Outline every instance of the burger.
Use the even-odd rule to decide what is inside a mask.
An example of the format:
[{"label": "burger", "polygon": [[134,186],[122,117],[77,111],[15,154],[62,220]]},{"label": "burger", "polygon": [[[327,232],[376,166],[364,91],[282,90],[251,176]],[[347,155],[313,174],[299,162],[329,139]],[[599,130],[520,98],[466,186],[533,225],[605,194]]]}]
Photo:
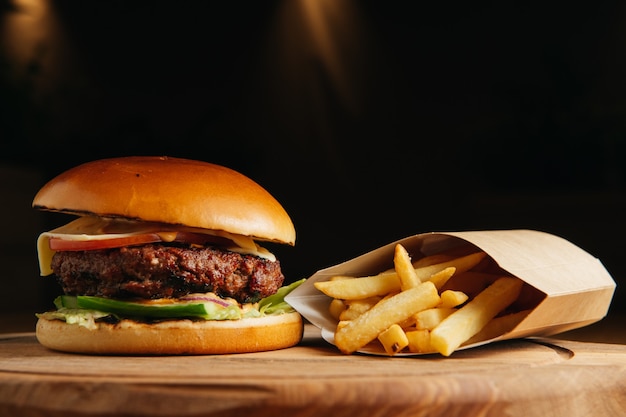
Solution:
[{"label": "burger", "polygon": [[96,354],[217,354],[251,352],[280,349],[295,345],[302,339],[302,317],[282,299],[303,280],[287,284],[276,256],[258,242],[295,245],[295,229],[288,214],[277,200],[253,180],[229,168],[205,162],[179,158],[146,156],[104,159],[85,163],[62,173],[43,186],[32,200],[34,209],[72,214],[78,216],[66,225],[39,235],[37,246],[41,275],[55,277],[63,292],[54,301],[55,308],[37,315],[36,336],[41,345],[60,351]]}]

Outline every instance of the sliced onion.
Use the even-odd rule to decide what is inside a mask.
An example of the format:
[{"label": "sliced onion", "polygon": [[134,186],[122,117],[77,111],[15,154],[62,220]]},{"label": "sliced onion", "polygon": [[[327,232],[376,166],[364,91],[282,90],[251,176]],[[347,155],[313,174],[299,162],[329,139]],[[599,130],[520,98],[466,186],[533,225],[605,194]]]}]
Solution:
[{"label": "sliced onion", "polygon": [[225,300],[213,297],[208,295],[198,294],[189,294],[179,298],[181,299],[179,300],[188,301],[211,302],[219,305],[225,307],[233,305]]}]

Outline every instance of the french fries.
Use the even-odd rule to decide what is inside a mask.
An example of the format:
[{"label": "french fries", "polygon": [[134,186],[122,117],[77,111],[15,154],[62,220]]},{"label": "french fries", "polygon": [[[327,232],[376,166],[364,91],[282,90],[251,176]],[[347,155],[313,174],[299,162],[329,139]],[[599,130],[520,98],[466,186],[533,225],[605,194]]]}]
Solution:
[{"label": "french fries", "polygon": [[[328,281],[315,282],[314,286],[319,290],[330,297],[346,300],[350,300],[366,298],[374,296],[382,296],[401,290],[401,281],[396,271],[391,271],[372,276],[355,278],[351,277],[334,277]],[[417,268],[415,268],[415,272],[420,282],[428,281],[432,277],[451,267],[455,268],[454,273],[459,273],[467,271],[480,263],[487,255],[483,252],[478,252],[452,260]],[[443,274],[447,275],[451,270]]]},{"label": "french fries", "polygon": [[498,336],[511,329],[524,318],[527,312],[501,314],[517,300],[524,284],[517,278],[476,269],[488,262],[487,254],[481,251],[459,256],[448,253],[426,256],[413,261],[405,248],[399,244],[394,248],[393,269],[375,275],[362,277],[336,276],[327,281],[319,281],[314,284],[317,289],[333,299],[330,305],[331,314],[338,320],[333,342],[341,352],[348,354],[358,351],[371,343],[379,343],[388,356],[403,352],[420,353],[438,353],[447,357],[466,342],[474,343]]},{"label": "french fries", "polygon": [[436,288],[432,282],[424,282],[418,286],[398,293],[390,297],[385,298],[361,315],[349,321],[335,332],[335,343],[340,350],[345,353],[353,353],[375,339],[384,331],[394,324],[402,322],[422,310],[436,306],[441,301]]}]

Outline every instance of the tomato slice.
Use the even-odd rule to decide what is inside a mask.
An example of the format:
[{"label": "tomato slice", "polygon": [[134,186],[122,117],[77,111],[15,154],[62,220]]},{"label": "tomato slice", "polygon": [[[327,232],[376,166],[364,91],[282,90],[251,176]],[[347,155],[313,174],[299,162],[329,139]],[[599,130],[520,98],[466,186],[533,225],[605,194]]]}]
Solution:
[{"label": "tomato slice", "polygon": [[[158,233],[147,233],[132,235],[116,238],[93,240],[73,240],[51,237],[49,240],[49,246],[51,250],[58,251],[78,251],[95,250],[115,248],[127,246],[133,246],[166,241],[172,241],[172,239],[164,239],[162,238],[171,232],[166,232],[162,235]],[[215,244],[220,245],[232,245],[232,242],[228,239],[220,237],[198,233],[182,232],[178,232],[173,236],[173,241],[199,245]]]}]

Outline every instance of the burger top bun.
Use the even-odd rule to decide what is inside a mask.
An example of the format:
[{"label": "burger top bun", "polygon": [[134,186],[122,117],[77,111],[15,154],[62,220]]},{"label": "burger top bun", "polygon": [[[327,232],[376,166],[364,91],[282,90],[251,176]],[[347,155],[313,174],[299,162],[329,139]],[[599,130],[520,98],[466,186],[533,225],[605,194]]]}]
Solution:
[{"label": "burger top bun", "polygon": [[216,230],[247,236],[257,239],[295,245],[295,228],[287,213],[277,200],[253,180],[229,168],[205,162],[171,157],[139,156],[104,159],[82,164],[55,177],[42,187],[33,200],[33,208],[82,215],[93,214],[104,217],[119,217],[144,221],[157,222]]}]

